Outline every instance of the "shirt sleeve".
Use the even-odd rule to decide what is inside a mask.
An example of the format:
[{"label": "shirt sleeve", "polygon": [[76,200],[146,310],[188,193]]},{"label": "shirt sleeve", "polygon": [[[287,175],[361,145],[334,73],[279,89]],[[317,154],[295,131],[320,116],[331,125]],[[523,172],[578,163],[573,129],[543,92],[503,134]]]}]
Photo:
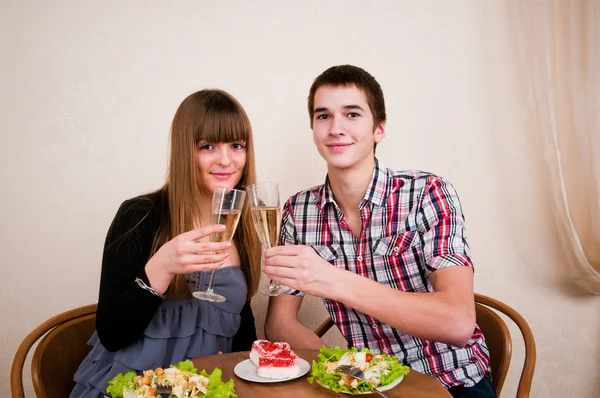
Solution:
[{"label": "shirt sleeve", "polygon": [[280,237],[279,245],[296,245],[299,243],[296,234],[296,229],[294,219],[292,213],[291,199],[284,204],[282,211],[282,215]]},{"label": "shirt sleeve", "polygon": [[134,282],[136,277],[140,277],[149,286],[149,282],[145,270],[155,233],[150,214],[150,207],[142,200],[133,199],[122,203],[108,231],[103,252],[101,276],[98,305],[96,317],[96,327],[99,339],[105,348],[110,351],[117,351],[127,346],[141,336],[153,317],[161,303],[162,299],[141,288]]},{"label": "shirt sleeve", "polygon": [[439,269],[451,266],[467,266],[473,269],[470,250],[467,241],[464,218],[458,194],[450,182],[440,177],[431,177],[426,187],[419,218],[421,223],[419,229],[424,232],[422,236],[423,251],[426,261],[428,274]]},{"label": "shirt sleeve", "polygon": [[[284,205],[282,211],[282,216],[280,236],[280,245],[295,245],[300,244],[297,237],[295,222],[293,216],[293,202],[294,198],[290,198]],[[291,289],[285,293],[289,295],[299,296],[303,297],[304,293],[298,290]]]}]

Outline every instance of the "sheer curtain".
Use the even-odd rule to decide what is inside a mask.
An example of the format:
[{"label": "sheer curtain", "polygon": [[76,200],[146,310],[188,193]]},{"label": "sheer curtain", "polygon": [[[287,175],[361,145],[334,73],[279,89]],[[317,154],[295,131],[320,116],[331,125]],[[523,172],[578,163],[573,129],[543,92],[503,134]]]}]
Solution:
[{"label": "sheer curtain", "polygon": [[531,126],[539,140],[547,167],[549,184],[551,184],[553,208],[559,235],[568,259],[574,282],[591,293],[600,295],[600,55],[600,2],[595,0],[511,0],[509,4],[513,23],[512,28],[523,78],[523,94],[528,100],[527,112]]}]

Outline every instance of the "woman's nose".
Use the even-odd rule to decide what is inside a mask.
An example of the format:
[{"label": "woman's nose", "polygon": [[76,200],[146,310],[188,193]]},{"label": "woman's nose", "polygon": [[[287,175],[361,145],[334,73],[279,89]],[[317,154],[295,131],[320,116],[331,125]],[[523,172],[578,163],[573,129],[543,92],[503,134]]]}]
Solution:
[{"label": "woman's nose", "polygon": [[224,165],[229,165],[231,162],[230,154],[229,152],[229,148],[225,146],[221,148],[220,147],[218,162],[219,160],[219,164]]}]

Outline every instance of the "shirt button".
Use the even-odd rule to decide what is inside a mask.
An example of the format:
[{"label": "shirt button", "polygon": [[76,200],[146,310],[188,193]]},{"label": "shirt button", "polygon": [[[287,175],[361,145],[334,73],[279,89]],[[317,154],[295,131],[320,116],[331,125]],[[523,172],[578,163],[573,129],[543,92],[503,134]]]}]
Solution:
[{"label": "shirt button", "polygon": [[389,353],[387,348],[384,348],[383,351],[384,354],[388,354]]},{"label": "shirt button", "polygon": [[372,325],[373,329],[377,330],[378,327],[377,324],[374,324]]},{"label": "shirt button", "polygon": [[362,256],[358,256],[357,259],[359,262],[362,261],[363,261],[363,257]]},{"label": "shirt button", "polygon": [[395,247],[394,246],[393,251],[397,253],[398,251],[399,253],[400,248],[399,247]]}]

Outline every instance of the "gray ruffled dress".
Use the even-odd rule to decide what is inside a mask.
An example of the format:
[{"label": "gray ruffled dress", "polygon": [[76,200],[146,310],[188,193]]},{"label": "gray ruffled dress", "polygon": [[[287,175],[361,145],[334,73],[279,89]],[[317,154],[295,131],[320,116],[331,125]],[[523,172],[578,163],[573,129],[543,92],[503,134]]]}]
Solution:
[{"label": "gray ruffled dress", "polygon": [[[228,299],[222,303],[214,303],[201,300],[164,300],[141,337],[127,347],[116,352],[111,352],[104,348],[95,332],[88,343],[93,348],[78,369],[74,377],[77,384],[71,394],[70,398],[100,398],[105,396],[108,382],[119,373],[131,370],[141,371],[161,367],[165,367],[187,359],[216,354],[220,351],[226,353],[231,351],[233,338],[240,326],[240,313],[246,301],[247,289],[245,278],[239,266],[232,266],[218,269],[215,281],[215,291]],[[210,273],[199,273],[194,276],[196,286],[205,291],[210,278]]]}]

